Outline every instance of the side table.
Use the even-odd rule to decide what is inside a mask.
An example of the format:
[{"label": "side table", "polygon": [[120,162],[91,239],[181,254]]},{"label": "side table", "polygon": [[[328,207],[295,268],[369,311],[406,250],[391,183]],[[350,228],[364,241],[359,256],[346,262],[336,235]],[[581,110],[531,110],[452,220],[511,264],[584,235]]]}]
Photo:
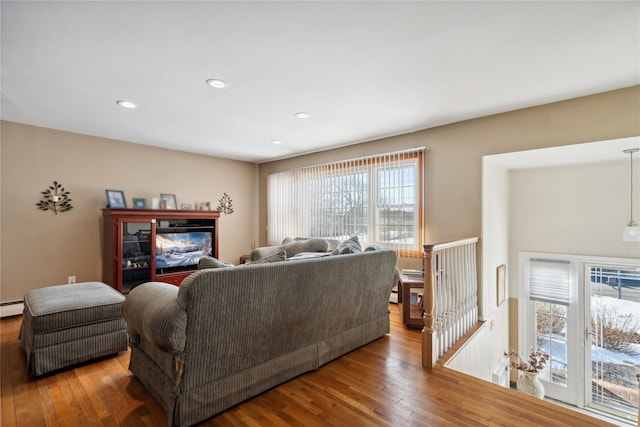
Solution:
[{"label": "side table", "polygon": [[424,326],[423,311],[424,278],[414,274],[408,275],[403,273],[400,275],[399,292],[400,297],[398,302],[401,308],[403,323],[410,327],[418,327],[422,328]]}]

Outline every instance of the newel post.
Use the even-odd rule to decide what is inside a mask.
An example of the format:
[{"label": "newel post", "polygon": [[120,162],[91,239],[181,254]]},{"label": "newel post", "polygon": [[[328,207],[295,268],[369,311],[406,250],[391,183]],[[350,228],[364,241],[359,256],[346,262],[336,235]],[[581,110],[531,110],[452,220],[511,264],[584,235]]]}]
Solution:
[{"label": "newel post", "polygon": [[424,321],[424,326],[422,330],[422,363],[423,367],[432,368],[437,360],[437,351],[435,321],[435,294],[433,278],[432,263],[434,245],[424,245],[423,270],[424,268],[424,284],[423,305],[424,313],[423,317]]}]

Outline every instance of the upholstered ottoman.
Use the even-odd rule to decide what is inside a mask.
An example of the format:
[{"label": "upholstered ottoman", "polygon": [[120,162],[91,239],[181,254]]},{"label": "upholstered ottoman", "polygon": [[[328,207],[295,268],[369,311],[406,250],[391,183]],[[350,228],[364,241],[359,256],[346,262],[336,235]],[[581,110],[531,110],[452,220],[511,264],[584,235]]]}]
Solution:
[{"label": "upholstered ottoman", "polygon": [[26,293],[24,299],[23,319],[20,332],[20,339],[26,353],[29,371],[36,376],[81,362],[104,356],[112,355],[128,349],[128,336],[126,330],[126,323],[122,315],[122,307],[126,297],[102,282],[86,282],[77,284],[52,286],[34,290]]}]

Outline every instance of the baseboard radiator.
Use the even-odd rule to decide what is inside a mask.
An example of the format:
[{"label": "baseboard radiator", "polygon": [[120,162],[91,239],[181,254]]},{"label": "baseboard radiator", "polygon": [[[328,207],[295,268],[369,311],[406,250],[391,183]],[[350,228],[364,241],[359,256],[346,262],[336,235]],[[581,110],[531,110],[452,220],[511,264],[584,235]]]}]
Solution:
[{"label": "baseboard radiator", "polygon": [[510,359],[507,357],[503,358],[494,371],[492,375],[492,383],[508,388],[510,387],[509,369],[510,363]]},{"label": "baseboard radiator", "polygon": [[22,299],[17,301],[13,301],[0,303],[0,318],[8,317],[22,314],[24,307]]}]

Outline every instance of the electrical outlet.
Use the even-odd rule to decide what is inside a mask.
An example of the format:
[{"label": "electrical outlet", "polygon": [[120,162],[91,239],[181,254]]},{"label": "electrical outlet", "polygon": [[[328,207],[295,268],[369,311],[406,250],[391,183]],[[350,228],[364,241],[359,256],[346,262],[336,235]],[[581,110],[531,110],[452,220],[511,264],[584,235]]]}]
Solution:
[{"label": "electrical outlet", "polygon": [[68,284],[75,284],[76,282],[76,276],[68,276]]}]

